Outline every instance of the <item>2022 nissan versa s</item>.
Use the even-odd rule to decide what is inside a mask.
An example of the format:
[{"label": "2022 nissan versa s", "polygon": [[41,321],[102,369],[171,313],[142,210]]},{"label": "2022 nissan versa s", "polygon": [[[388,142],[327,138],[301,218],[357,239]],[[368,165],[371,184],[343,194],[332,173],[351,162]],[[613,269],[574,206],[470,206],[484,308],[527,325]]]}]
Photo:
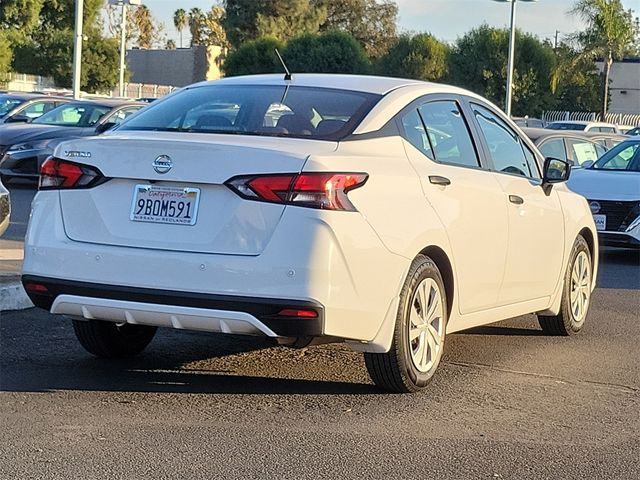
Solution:
[{"label": "2022 nissan versa s", "polygon": [[72,318],[77,338],[90,353],[106,358],[141,353],[160,327],[276,337],[284,344],[318,339],[344,341],[364,354],[373,382],[389,391],[415,391],[425,387],[437,368],[448,333],[535,311],[545,332],[567,335],[580,331],[585,321],[596,276],[598,247],[595,226],[586,200],[565,188],[570,166],[560,160],[543,160],[533,145],[496,107],[476,95],[457,88],[402,79],[332,75],[296,75],[289,81],[278,75],[236,77],[192,86],[153,104],[110,134],[62,143],[44,164],[25,244],[23,284],[36,305]]}]

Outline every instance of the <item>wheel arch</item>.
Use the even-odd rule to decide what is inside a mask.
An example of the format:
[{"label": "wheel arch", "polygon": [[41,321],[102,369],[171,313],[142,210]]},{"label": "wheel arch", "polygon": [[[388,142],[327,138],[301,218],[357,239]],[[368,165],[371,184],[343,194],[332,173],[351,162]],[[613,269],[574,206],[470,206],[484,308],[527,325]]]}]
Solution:
[{"label": "wheel arch", "polygon": [[420,251],[420,254],[427,256],[433,260],[441,273],[445,288],[447,304],[447,317],[450,318],[453,308],[453,303],[455,287],[453,268],[446,252],[439,247],[434,245],[431,245]]}]

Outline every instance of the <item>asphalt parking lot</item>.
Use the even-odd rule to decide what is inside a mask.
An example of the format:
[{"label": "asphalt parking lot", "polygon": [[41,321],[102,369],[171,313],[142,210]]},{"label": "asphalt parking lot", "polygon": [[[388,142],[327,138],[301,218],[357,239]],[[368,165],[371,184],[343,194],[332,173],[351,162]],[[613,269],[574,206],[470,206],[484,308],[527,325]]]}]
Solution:
[{"label": "asphalt parking lot", "polygon": [[[77,344],[69,321],[35,309],[0,314],[0,470],[2,478],[76,478],[80,479],[141,478],[527,478],[640,478],[640,254],[606,249],[602,256],[599,284],[584,331],[573,338],[544,337],[532,315],[449,336],[443,364],[427,392],[415,395],[392,395],[379,392],[369,381],[361,356],[338,344],[291,350],[260,339],[161,330],[143,356],[127,361],[94,360]],[[31,197],[30,189],[12,189],[16,200]],[[8,233],[19,237],[22,227],[16,223]]]}]

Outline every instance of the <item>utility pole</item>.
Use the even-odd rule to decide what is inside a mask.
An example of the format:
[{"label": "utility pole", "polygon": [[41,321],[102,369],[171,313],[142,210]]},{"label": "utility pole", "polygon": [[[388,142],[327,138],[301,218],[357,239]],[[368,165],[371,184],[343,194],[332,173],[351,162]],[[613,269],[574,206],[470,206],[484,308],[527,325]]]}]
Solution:
[{"label": "utility pole", "polygon": [[557,49],[558,47],[558,40],[559,32],[556,28],[555,32],[555,36],[554,49]]},{"label": "utility pole", "polygon": [[80,99],[81,66],[83,33],[83,0],[75,0],[75,20],[74,39],[73,62],[73,78],[72,82],[73,94],[74,99]]},{"label": "utility pole", "polygon": [[119,83],[119,97],[125,97],[124,77],[125,67],[126,45],[126,32],[127,10],[127,4],[123,1],[121,5],[121,31],[120,54],[120,60]]},{"label": "utility pole", "polygon": [[109,5],[121,6],[121,23],[120,56],[119,85],[119,96],[124,98],[125,94],[124,76],[125,70],[126,44],[126,33],[127,11],[127,7],[130,5],[140,5],[142,0],[109,0]]}]

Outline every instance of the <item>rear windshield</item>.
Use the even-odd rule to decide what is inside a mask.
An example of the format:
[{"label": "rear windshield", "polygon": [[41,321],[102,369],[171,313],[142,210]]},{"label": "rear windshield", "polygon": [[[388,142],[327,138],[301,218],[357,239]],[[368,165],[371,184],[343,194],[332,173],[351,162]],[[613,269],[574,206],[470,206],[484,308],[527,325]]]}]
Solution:
[{"label": "rear windshield", "polygon": [[366,114],[379,99],[379,95],[360,92],[312,87],[248,85],[208,85],[184,90],[156,104],[152,104],[117,130],[138,130],[275,136],[337,140],[351,133]]},{"label": "rear windshield", "polygon": [[570,123],[560,122],[555,122],[550,124],[545,128],[556,130],[568,130],[585,131],[585,125],[583,124]]}]

